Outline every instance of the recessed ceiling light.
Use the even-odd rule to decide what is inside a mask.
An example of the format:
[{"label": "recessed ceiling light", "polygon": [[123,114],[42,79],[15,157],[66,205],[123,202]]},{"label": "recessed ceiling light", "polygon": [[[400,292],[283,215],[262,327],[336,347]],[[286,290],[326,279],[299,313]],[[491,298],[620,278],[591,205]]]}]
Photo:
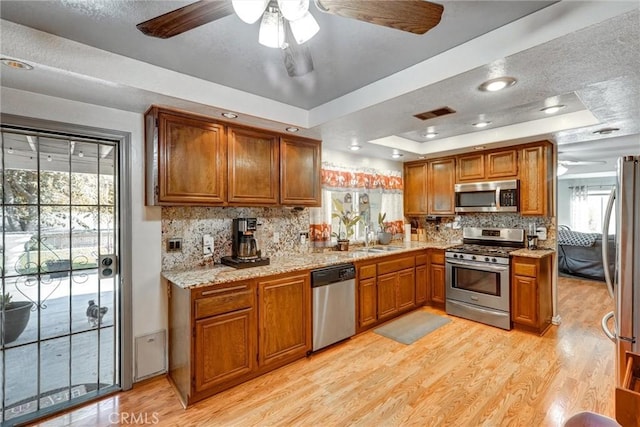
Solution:
[{"label": "recessed ceiling light", "polygon": [[594,134],[607,135],[616,132],[620,130],[619,128],[604,128],[593,132]]},{"label": "recessed ceiling light", "polygon": [[566,108],[566,105],[564,105],[558,104],[560,105],[555,105],[543,108],[540,111],[544,112],[546,114],[553,114],[564,108]]},{"label": "recessed ceiling light", "polygon": [[361,147],[361,146],[356,144],[352,144],[354,145],[350,145],[349,147],[351,151],[357,151],[362,148]]},{"label": "recessed ceiling light", "polygon": [[482,150],[486,148],[486,146],[478,146],[474,147],[474,150]]},{"label": "recessed ceiling light", "polygon": [[238,115],[234,113],[230,112],[225,112],[221,114],[226,118],[230,119],[234,119],[238,117]]},{"label": "recessed ceiling light", "polygon": [[13,154],[14,152],[13,148],[11,147],[10,146],[7,150],[8,155],[9,154]]},{"label": "recessed ceiling light", "polygon": [[486,91],[493,92],[501,90],[514,85],[518,81],[512,77],[501,77],[486,81],[479,86],[478,90],[482,91]]},{"label": "recessed ceiling light", "polygon": [[288,132],[294,133],[299,131],[299,128],[295,127],[287,127],[285,130]]},{"label": "recessed ceiling light", "polygon": [[489,121],[479,121],[481,122],[474,123],[471,125],[477,128],[483,128],[487,126],[492,123]]},{"label": "recessed ceiling light", "polygon": [[438,134],[439,133],[433,132],[426,132],[424,135],[425,138],[431,139],[435,138]]},{"label": "recessed ceiling light", "polygon": [[423,160],[421,159],[426,159],[426,157],[424,156],[419,156],[418,159]]},{"label": "recessed ceiling light", "polygon": [[1,57],[0,62],[5,65],[15,69],[32,70],[33,66],[24,62],[18,60],[7,58],[2,58]]},{"label": "recessed ceiling light", "polygon": [[403,157],[403,154],[395,152],[393,153],[392,153],[391,157],[395,159]]}]

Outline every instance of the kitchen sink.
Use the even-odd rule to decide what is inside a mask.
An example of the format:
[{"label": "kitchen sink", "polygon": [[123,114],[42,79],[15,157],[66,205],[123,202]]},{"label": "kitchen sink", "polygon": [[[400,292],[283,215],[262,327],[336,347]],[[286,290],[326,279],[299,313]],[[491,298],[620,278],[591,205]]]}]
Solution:
[{"label": "kitchen sink", "polygon": [[373,246],[371,247],[365,248],[367,247],[362,247],[356,250],[359,252],[373,252],[377,253],[392,252],[403,249],[402,247],[392,246]]}]

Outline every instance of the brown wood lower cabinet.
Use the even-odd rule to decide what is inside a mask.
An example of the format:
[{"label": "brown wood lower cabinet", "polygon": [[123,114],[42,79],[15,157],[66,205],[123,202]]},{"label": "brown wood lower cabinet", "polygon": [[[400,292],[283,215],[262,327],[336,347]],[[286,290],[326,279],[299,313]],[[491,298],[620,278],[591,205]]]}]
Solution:
[{"label": "brown wood lower cabinet", "polygon": [[375,261],[370,260],[357,265],[358,274],[357,279],[358,283],[357,306],[358,319],[357,332],[361,332],[379,323],[387,320],[416,307],[416,282],[415,255],[401,254],[403,255],[393,255],[379,258]]},{"label": "brown wood lower cabinet", "polygon": [[249,373],[255,369],[256,363],[256,328],[255,309],[250,308],[239,311],[195,321],[195,349],[194,354],[195,376],[195,391],[200,392],[239,376]]},{"label": "brown wood lower cabinet", "polygon": [[511,307],[511,319],[514,324],[541,334],[551,325],[552,311],[552,294],[551,290],[552,274],[552,256],[547,256],[543,258],[532,258],[513,256],[512,264],[511,290],[512,294]]},{"label": "brown wood lower cabinet", "polygon": [[444,254],[444,250],[434,249],[429,249],[429,285],[431,292],[431,301],[440,304],[444,304],[446,299],[445,288],[445,275]]},{"label": "brown wood lower cabinet", "polygon": [[287,361],[306,356],[311,347],[311,305],[310,294],[311,290],[309,273],[294,275],[289,275],[276,279],[258,281],[259,308],[259,318],[258,324],[260,334],[259,349],[259,363],[263,366],[275,365],[280,366]]},{"label": "brown wood lower cabinet", "polygon": [[295,273],[204,287],[191,290],[170,284],[169,313],[169,376],[183,403],[186,406],[305,356],[311,348],[311,302],[310,271]]},{"label": "brown wood lower cabinet", "polygon": [[415,301],[417,306],[422,306],[427,302],[428,290],[429,292],[428,283],[428,279],[427,273],[428,271],[427,262],[428,256],[426,250],[423,254],[416,255],[415,279]]}]

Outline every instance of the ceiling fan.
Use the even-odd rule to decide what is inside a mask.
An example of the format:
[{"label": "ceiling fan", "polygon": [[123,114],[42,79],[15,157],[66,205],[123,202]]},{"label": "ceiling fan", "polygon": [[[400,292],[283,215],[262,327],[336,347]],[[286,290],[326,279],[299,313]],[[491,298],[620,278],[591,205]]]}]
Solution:
[{"label": "ceiling fan", "polygon": [[[319,27],[309,10],[309,0],[201,0],[145,21],[136,26],[140,31],[149,36],[161,38],[169,38],[216,20],[223,18],[235,12],[242,21],[252,24],[262,17],[260,27],[259,42],[267,47],[282,48],[285,66],[290,77],[302,76],[313,70],[313,62],[306,42],[318,32]],[[313,0],[316,8],[322,12],[371,23],[417,34],[424,34],[439,23],[444,9],[442,5],[422,0]]]},{"label": "ceiling fan", "polygon": [[606,164],[608,162],[601,160],[595,161],[579,160],[575,158],[563,156],[563,153],[559,152],[558,155],[563,157],[560,159],[559,157],[558,163],[557,174],[558,176],[562,175],[568,171],[568,167],[573,166],[585,166]]}]

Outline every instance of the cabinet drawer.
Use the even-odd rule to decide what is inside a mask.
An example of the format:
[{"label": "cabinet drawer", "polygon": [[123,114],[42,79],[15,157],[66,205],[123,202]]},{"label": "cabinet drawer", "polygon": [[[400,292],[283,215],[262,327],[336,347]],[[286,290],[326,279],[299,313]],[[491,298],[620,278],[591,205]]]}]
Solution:
[{"label": "cabinet drawer", "polygon": [[388,273],[394,272],[414,267],[415,263],[415,257],[406,257],[389,261],[381,262],[377,264],[378,268],[378,274],[381,275]]},{"label": "cabinet drawer", "polygon": [[432,264],[437,264],[444,265],[445,261],[445,256],[443,251],[439,251],[435,252],[431,252],[430,255],[430,260]]},{"label": "cabinet drawer", "polygon": [[361,266],[359,269],[359,279],[363,279],[372,278],[376,276],[376,266],[377,265],[373,264],[371,265]]},{"label": "cabinet drawer", "polygon": [[514,273],[515,275],[531,277],[537,277],[537,269],[535,264],[530,264],[514,263]]},{"label": "cabinet drawer", "polygon": [[211,316],[230,312],[242,309],[253,307],[254,303],[254,291],[245,285],[239,285],[235,287],[207,290],[201,292],[202,297],[195,300],[195,318],[198,319]]},{"label": "cabinet drawer", "polygon": [[420,254],[422,255],[417,255],[415,258],[415,265],[423,265],[427,263],[427,255],[425,254]]}]

